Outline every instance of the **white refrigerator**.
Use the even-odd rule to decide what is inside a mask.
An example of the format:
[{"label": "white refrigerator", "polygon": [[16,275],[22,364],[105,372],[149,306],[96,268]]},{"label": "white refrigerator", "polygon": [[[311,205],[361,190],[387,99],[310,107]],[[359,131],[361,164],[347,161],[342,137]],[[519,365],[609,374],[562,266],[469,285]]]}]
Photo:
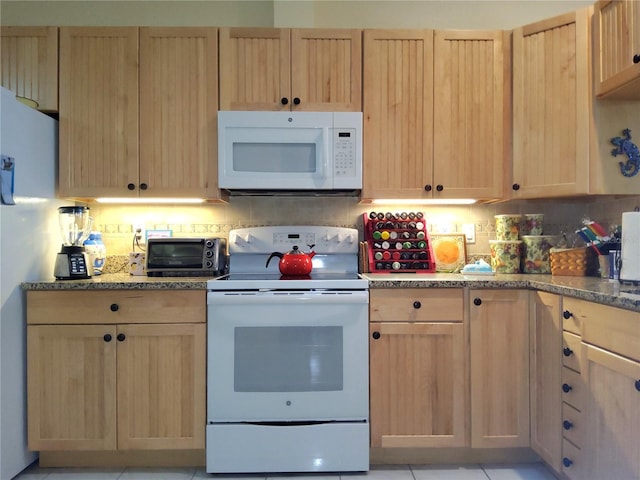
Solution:
[{"label": "white refrigerator", "polygon": [[17,101],[13,92],[1,87],[0,114],[1,119],[0,142],[0,155],[14,158],[13,186],[15,205],[0,205],[0,286],[1,299],[0,332],[0,480],[10,480],[37,458],[37,453],[27,450],[26,370],[26,324],[25,293],[21,289],[21,282],[52,279],[55,256],[61,245],[61,238],[58,227],[57,207],[70,203],[55,199],[58,141],[58,121]]}]

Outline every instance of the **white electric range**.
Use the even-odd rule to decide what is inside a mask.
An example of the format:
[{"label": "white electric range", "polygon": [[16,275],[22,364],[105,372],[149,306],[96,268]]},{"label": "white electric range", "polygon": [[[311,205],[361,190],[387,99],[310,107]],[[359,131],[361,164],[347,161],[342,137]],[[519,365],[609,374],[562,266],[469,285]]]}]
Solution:
[{"label": "white electric range", "polygon": [[[232,230],[229,236],[229,274],[208,282],[207,469],[211,473],[275,472],[366,471],[369,467],[368,346],[368,282],[358,275],[358,232],[350,228],[303,226],[279,226]],[[280,276],[277,262],[265,263],[272,252],[287,253],[294,245],[306,253],[314,245],[313,270],[307,277]]]}]

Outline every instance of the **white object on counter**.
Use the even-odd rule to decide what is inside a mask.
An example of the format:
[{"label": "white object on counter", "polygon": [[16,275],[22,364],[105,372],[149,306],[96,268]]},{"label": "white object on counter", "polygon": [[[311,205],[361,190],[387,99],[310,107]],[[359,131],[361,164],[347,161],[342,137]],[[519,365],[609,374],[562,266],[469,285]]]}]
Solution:
[{"label": "white object on counter", "polygon": [[130,275],[141,276],[146,275],[146,256],[144,252],[130,252],[129,255],[129,271]]},{"label": "white object on counter", "polygon": [[482,259],[480,259],[475,262],[471,264],[467,264],[462,270],[461,273],[467,275],[494,275],[490,265]]},{"label": "white object on counter", "polygon": [[622,237],[621,258],[620,281],[640,281],[640,212],[622,212]]}]

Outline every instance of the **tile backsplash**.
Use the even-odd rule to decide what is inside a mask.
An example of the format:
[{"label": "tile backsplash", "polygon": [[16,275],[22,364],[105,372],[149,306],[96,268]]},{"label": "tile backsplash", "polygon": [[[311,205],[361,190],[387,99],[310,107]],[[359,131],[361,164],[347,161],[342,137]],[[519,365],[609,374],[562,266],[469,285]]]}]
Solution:
[{"label": "tile backsplash", "polygon": [[495,239],[495,228],[494,215],[508,213],[544,213],[544,234],[567,234],[570,243],[574,240],[573,233],[581,224],[581,220],[586,217],[599,222],[606,228],[620,223],[622,211],[631,211],[640,206],[640,195],[628,197],[592,197],[577,199],[564,199],[537,201],[516,201],[484,205],[459,206],[371,205],[360,205],[357,198],[347,197],[232,197],[229,204],[223,205],[185,206],[121,206],[94,204],[90,205],[94,221],[94,229],[103,232],[103,238],[109,255],[121,255],[132,251],[133,239],[133,225],[142,223],[147,230],[171,230],[174,236],[203,236],[226,237],[231,229],[253,226],[274,225],[326,225],[351,227],[359,229],[362,237],[362,213],[373,211],[422,211],[425,215],[429,231],[436,233],[462,233],[464,224],[474,224],[476,233],[476,243],[467,245],[468,255],[484,255],[489,253],[489,240]]}]

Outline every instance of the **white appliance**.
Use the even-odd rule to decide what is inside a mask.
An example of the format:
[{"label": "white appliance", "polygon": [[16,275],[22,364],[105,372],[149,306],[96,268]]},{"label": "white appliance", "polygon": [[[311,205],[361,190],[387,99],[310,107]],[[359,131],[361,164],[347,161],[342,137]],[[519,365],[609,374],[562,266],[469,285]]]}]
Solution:
[{"label": "white appliance", "polygon": [[621,238],[622,242],[621,249],[620,282],[640,283],[640,212],[636,211],[632,212],[622,212]]},{"label": "white appliance", "polygon": [[280,190],[303,191],[356,191],[362,189],[362,112],[316,112],[218,111],[218,144],[219,188],[231,190],[276,192]]},{"label": "white appliance", "polygon": [[[368,337],[368,282],[357,274],[358,233],[355,229],[331,227],[283,226],[231,230],[229,238],[230,274],[207,282],[208,320],[206,468],[209,473],[365,471],[369,469]],[[304,251],[315,244],[312,275],[300,277],[281,277],[276,261],[264,266],[271,252],[288,252],[295,244]]]},{"label": "white appliance", "polygon": [[15,158],[14,185],[15,205],[0,205],[1,318],[0,325],[0,479],[11,479],[37,458],[37,453],[28,451],[27,444],[26,401],[26,329],[25,296],[20,282],[52,279],[54,261],[61,244],[58,223],[57,208],[64,203],[54,199],[57,155],[57,121],[15,100],[15,93],[1,87],[0,98],[0,154]]}]

